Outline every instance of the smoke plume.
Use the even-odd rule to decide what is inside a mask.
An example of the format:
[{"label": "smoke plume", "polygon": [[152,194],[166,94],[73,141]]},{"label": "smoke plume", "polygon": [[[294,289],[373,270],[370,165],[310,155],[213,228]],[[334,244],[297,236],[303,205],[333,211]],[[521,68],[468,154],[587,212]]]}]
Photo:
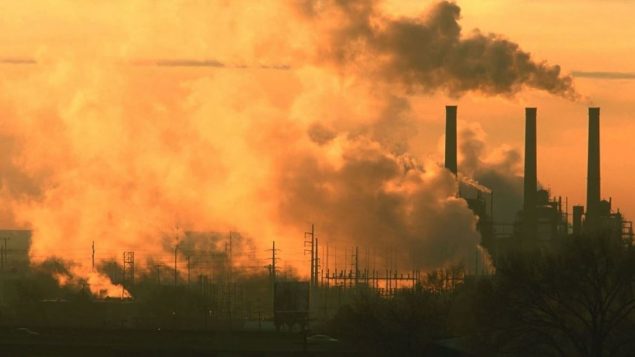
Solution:
[{"label": "smoke plume", "polygon": [[284,221],[297,222],[310,217],[316,222],[321,236],[338,242],[345,247],[357,245],[383,252],[381,259],[393,254],[402,267],[413,267],[429,269],[461,262],[474,248],[479,239],[475,229],[476,220],[463,200],[455,197],[456,181],[449,172],[434,166],[425,170],[408,156],[391,154],[377,143],[363,138],[330,143],[340,147],[341,155],[338,163],[324,162],[318,157],[304,155],[289,157],[279,171],[280,185],[286,189],[280,200],[280,212]]},{"label": "smoke plume", "polygon": [[511,95],[526,87],[538,89],[573,100],[578,98],[570,76],[561,75],[560,66],[534,61],[529,53],[521,50],[519,45],[497,34],[485,34],[476,29],[464,37],[460,24],[460,8],[455,2],[441,1],[431,7],[426,13],[414,18],[394,18],[380,11],[379,0],[340,1],[336,0],[307,0],[300,3],[299,11],[317,25],[326,40],[320,41],[316,56],[346,73],[357,72],[363,76],[369,76],[374,80],[399,83],[409,90],[417,92],[432,92],[443,90],[453,96],[459,96],[469,91],[476,91],[489,95]]},{"label": "smoke plume", "polygon": [[[455,96],[472,91],[487,95],[510,95],[528,86],[568,98],[575,96],[569,77],[561,76],[559,67],[535,62],[515,44],[499,36],[475,33],[462,37],[458,5],[441,1],[420,18],[394,18],[380,11],[376,1],[342,1],[264,2],[242,1],[194,2],[116,1],[87,5],[61,0],[38,12],[22,12],[30,6],[5,9],[15,18],[45,16],[48,24],[63,23],[56,35],[67,40],[35,42],[33,53],[8,55],[35,59],[25,64],[2,63],[0,146],[0,197],[7,212],[0,210],[4,226],[30,227],[33,231],[30,255],[35,264],[52,256],[73,262],[59,279],[86,279],[94,291],[120,291],[90,268],[94,241],[96,262],[120,262],[123,251],[135,251],[136,272],[150,271],[155,266],[171,266],[177,248],[177,270],[184,271],[186,254],[194,263],[221,269],[215,255],[228,256],[225,247],[229,231],[242,237],[235,243],[244,256],[233,263],[265,271],[274,239],[284,268],[293,267],[301,273],[308,271],[308,257],[303,255],[303,234],[314,222],[321,244],[356,246],[392,253],[408,269],[434,269],[456,263],[473,252],[479,240],[473,214],[455,194],[457,185],[453,176],[412,150],[418,132],[426,131],[425,123],[410,107],[408,94],[443,90]],[[479,162],[463,162],[484,185],[491,182]],[[21,33],[11,22],[0,21],[3,33]],[[129,65],[150,57],[157,66]],[[230,66],[225,63],[243,63],[247,66]]]},{"label": "smoke plume", "polygon": [[460,152],[463,158],[459,164],[459,171],[468,177],[473,178],[479,184],[483,185],[494,192],[494,209],[493,214],[495,223],[510,224],[515,221],[517,212],[522,208],[523,198],[523,184],[521,154],[517,149],[508,147],[489,148],[486,143],[486,136],[480,126],[473,124],[465,126],[460,132]]}]

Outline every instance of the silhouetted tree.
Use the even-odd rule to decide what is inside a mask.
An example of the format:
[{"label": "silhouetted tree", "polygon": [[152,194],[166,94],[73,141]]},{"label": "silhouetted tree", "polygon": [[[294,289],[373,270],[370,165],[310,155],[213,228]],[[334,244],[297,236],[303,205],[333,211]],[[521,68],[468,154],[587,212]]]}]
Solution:
[{"label": "silhouetted tree", "polygon": [[368,356],[420,356],[425,354],[433,341],[443,338],[448,337],[447,323],[447,317],[450,301],[450,297],[447,292],[438,292],[430,290],[420,289],[414,291],[403,290],[390,299],[380,297],[370,292],[361,295],[351,304],[342,307],[330,324],[331,333],[352,343],[358,348],[358,352]]},{"label": "silhouetted tree", "polygon": [[568,239],[554,251],[509,254],[507,258],[499,262],[490,297],[487,302],[482,302],[481,308],[488,312],[481,327],[490,331],[490,346],[497,346],[499,350],[523,355],[598,356],[635,356],[635,326],[634,322],[635,300],[635,251],[618,240],[607,236],[581,236]]}]

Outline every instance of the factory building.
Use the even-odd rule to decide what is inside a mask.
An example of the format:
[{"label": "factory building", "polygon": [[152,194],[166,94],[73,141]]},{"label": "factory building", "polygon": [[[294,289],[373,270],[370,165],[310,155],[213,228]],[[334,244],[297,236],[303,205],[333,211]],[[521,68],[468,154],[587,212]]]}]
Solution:
[{"label": "factory building", "polygon": [[560,241],[573,234],[604,234],[616,239],[621,239],[627,244],[631,244],[633,236],[632,225],[631,221],[626,221],[619,211],[613,212],[611,205],[611,200],[601,200],[600,181],[600,108],[589,108],[588,155],[587,190],[586,194],[587,206],[586,213],[583,206],[573,206],[572,221],[570,225],[567,204],[563,207],[562,197],[555,198],[550,196],[549,191],[537,188],[537,143],[536,122],[537,112],[536,108],[525,108],[525,154],[524,171],[523,206],[517,217],[512,238],[512,245],[518,248],[547,250],[555,246]]}]

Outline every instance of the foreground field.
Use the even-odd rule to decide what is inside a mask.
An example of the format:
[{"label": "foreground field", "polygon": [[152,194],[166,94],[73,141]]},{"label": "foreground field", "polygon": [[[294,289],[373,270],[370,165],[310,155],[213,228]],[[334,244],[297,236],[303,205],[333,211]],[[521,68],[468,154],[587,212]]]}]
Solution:
[{"label": "foreground field", "polygon": [[305,346],[301,335],[296,334],[265,332],[226,332],[122,330],[75,329],[34,329],[14,327],[0,329],[0,354],[4,356],[172,356],[304,356],[339,356],[350,355],[340,342],[309,343]]}]

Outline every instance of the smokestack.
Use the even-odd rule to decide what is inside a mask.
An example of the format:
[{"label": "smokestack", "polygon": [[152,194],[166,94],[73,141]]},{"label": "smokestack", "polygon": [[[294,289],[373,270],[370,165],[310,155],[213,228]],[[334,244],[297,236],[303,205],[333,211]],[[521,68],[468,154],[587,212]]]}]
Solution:
[{"label": "smokestack", "polygon": [[587,191],[587,212],[586,219],[589,224],[593,225],[599,215],[600,195],[600,129],[599,124],[600,112],[600,108],[593,107],[589,109],[588,153]]},{"label": "smokestack", "polygon": [[525,155],[524,178],[524,193],[523,212],[524,216],[523,220],[524,224],[525,237],[528,242],[533,242],[536,237],[537,231],[536,211],[537,201],[537,171],[536,126],[536,108],[525,108]]},{"label": "smokestack", "polygon": [[457,106],[446,106],[446,124],[445,147],[445,167],[456,175],[458,171],[457,168]]},{"label": "smokestack", "polygon": [[537,159],[536,136],[536,118],[537,108],[526,108],[525,111],[525,154],[524,177],[524,210],[527,212],[535,210],[536,205],[537,187]]}]

